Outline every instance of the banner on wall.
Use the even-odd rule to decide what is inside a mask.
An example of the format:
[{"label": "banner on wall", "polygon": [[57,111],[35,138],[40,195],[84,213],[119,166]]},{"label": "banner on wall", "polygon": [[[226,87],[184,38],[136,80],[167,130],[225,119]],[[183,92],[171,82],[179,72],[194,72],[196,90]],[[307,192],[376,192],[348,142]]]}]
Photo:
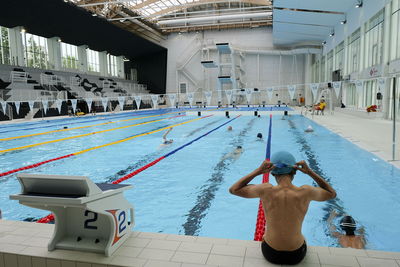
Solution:
[{"label": "banner on wall", "polygon": [[340,81],[338,82],[333,82],[333,85],[337,98],[339,97],[339,94],[341,86],[341,82]]},{"label": "banner on wall", "polygon": [[378,78],[379,89],[380,89],[381,93],[382,95],[385,90],[386,78]]},{"label": "banner on wall", "polygon": [[61,113],[62,102],[64,101],[57,99],[56,102],[59,113]]},{"label": "banner on wall", "polygon": [[153,109],[156,109],[157,108],[158,96],[159,95],[151,95],[151,97],[153,104]]},{"label": "banner on wall", "polygon": [[71,99],[72,106],[74,114],[76,113],[77,99]]},{"label": "banner on wall", "polygon": [[225,90],[226,95],[228,102],[229,105],[231,103],[231,99],[233,94],[233,90]]},{"label": "banner on wall", "polygon": [[212,95],[212,91],[206,91],[205,94],[207,101],[207,105],[210,106],[211,104]]},{"label": "banner on wall", "polygon": [[318,91],[319,83],[312,83],[311,85],[310,83],[311,90],[313,94],[314,98],[314,101],[312,102],[316,102],[317,95]]},{"label": "banner on wall", "polygon": [[173,108],[175,103],[176,95],[174,94],[169,94],[169,96],[171,104],[171,108]]},{"label": "banner on wall", "polygon": [[270,102],[272,101],[273,91],[274,91],[274,87],[266,87],[267,92]]},{"label": "banner on wall", "polygon": [[291,99],[292,100],[293,100],[296,87],[296,85],[289,85],[288,88]]},{"label": "banner on wall", "polygon": [[20,101],[14,101],[16,107],[16,111],[19,116],[20,105]]},{"label": "banner on wall", "polygon": [[363,81],[361,80],[356,80],[355,83],[357,92],[360,96],[362,93],[363,85]]},{"label": "banner on wall", "polygon": [[139,110],[141,101],[141,96],[134,96],[135,101],[137,106],[138,111]]},{"label": "banner on wall", "polygon": [[194,97],[194,94],[192,93],[187,93],[187,95],[189,102],[191,108],[192,106],[193,101]]},{"label": "banner on wall", "polygon": [[42,100],[43,110],[46,115],[48,105],[48,101],[46,100]]},{"label": "banner on wall", "polygon": [[31,113],[33,113],[34,102],[36,101],[28,101],[28,102],[30,109]]},{"label": "banner on wall", "polygon": [[87,102],[88,110],[89,114],[91,111],[92,103],[92,99],[88,98],[84,100]]},{"label": "banner on wall", "polygon": [[252,90],[248,88],[245,89],[245,91],[248,105],[251,101],[252,93]]},{"label": "banner on wall", "polygon": [[104,112],[106,112],[107,108],[108,98],[101,98],[103,107],[104,107]]},{"label": "banner on wall", "polygon": [[7,102],[3,101],[1,101],[2,109],[3,109],[3,113],[6,114],[6,110]]},{"label": "banner on wall", "polygon": [[124,105],[124,99],[126,98],[122,97],[118,97],[119,104],[120,106],[120,110],[123,111]]}]

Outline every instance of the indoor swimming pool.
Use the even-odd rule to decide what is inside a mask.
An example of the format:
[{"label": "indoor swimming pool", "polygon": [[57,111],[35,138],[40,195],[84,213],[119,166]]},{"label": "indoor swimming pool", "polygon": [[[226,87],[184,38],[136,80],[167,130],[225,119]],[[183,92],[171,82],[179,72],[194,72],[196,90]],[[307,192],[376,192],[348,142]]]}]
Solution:
[{"label": "indoor swimming pool", "polygon": [[[48,212],[26,207],[8,199],[9,195],[19,193],[21,188],[16,178],[18,172],[65,175],[85,175],[97,183],[111,183],[138,170],[143,170],[121,183],[133,184],[134,188],[123,195],[135,206],[135,231],[188,235],[249,240],[254,240],[259,200],[239,198],[230,194],[228,190],[233,183],[259,166],[265,158],[270,120],[270,116],[233,116],[229,118],[220,115],[188,116],[180,109],[154,111],[128,112],[116,114],[12,124],[0,124],[0,173],[4,174],[13,170],[19,170],[0,177],[2,189],[0,197],[3,219],[34,221],[46,216]],[[336,240],[330,236],[327,220],[332,210],[336,209],[342,214],[350,214],[365,230],[368,249],[391,251],[399,251],[400,230],[397,226],[400,216],[397,189],[400,185],[400,170],[327,129],[300,115],[287,116],[282,121],[282,115],[273,115],[272,119],[271,140],[271,153],[281,150],[290,151],[298,161],[304,159],[313,170],[329,182],[337,192],[337,198],[326,202],[311,202],[302,230],[309,245],[338,247]],[[294,185],[313,184],[312,179],[299,172],[293,180]],[[171,146],[158,148],[162,141],[162,136],[170,127],[174,127],[166,138],[175,140]],[[243,153],[235,160],[230,153],[238,146],[243,146]],[[310,126],[315,129],[315,133],[307,133],[303,130]],[[146,169],[141,168],[163,157],[164,158]],[[262,183],[262,176],[255,178],[253,183]],[[263,133],[263,140],[257,140],[257,133]],[[43,163],[26,170],[20,168]],[[275,185],[275,181],[271,175],[270,182]],[[242,108],[253,111],[259,108]],[[217,113],[227,109],[213,110]],[[334,221],[338,227],[339,217]],[[232,131],[226,130],[232,125]]]}]

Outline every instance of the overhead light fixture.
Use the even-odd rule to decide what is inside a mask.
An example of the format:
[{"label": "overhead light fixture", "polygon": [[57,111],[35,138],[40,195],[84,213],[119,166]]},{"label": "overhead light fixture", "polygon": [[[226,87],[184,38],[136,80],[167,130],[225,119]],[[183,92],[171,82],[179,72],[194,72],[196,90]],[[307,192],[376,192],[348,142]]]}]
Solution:
[{"label": "overhead light fixture", "polygon": [[355,8],[359,8],[362,7],[363,3],[363,1],[362,0],[358,0],[358,2],[355,7]]},{"label": "overhead light fixture", "polygon": [[335,32],[334,30],[335,29],[331,30],[330,36],[334,36]]},{"label": "overhead light fixture", "polygon": [[323,45],[326,44],[326,41],[323,41],[322,43]]},{"label": "overhead light fixture", "polygon": [[22,33],[25,33],[26,31],[23,27],[21,30]]},{"label": "overhead light fixture", "polygon": [[121,19],[120,22],[122,23],[127,19]]},{"label": "overhead light fixture", "polygon": [[182,32],[177,33],[180,35],[181,33]]},{"label": "overhead light fixture", "polygon": [[61,42],[61,39],[60,38],[56,41]]},{"label": "overhead light fixture", "polygon": [[98,15],[95,13],[93,13],[92,16],[95,17]]},{"label": "overhead light fixture", "polygon": [[341,24],[346,24],[346,22],[348,21],[345,20],[341,21]]}]

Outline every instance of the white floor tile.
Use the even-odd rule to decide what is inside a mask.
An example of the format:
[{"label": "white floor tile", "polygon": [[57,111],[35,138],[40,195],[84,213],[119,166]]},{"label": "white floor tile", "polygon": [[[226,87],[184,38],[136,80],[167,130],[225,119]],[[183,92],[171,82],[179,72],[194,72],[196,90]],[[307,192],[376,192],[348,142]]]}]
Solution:
[{"label": "white floor tile", "polygon": [[319,255],[320,264],[323,265],[331,265],[344,266],[355,267],[359,267],[358,261],[357,261],[356,257],[350,256],[346,256],[327,254],[319,254],[318,257]]},{"label": "white floor tile", "polygon": [[344,248],[336,248],[330,247],[329,249],[331,252],[331,254],[338,255],[344,255],[355,256],[368,257],[368,255],[366,251],[362,249]]},{"label": "white floor tile", "polygon": [[233,246],[217,245],[215,245],[212,247],[211,254],[223,255],[232,256],[237,256],[244,257],[245,255],[246,248],[245,247]]},{"label": "white floor tile", "polygon": [[214,238],[202,237],[198,237],[196,241],[196,243],[201,243],[212,244],[227,245],[228,241],[228,239]]},{"label": "white floor tile", "polygon": [[39,237],[30,237],[30,238],[21,243],[21,245],[31,246],[36,247],[46,247],[47,249],[48,244],[50,240],[51,239]]},{"label": "white floor tile", "polygon": [[224,266],[229,267],[242,267],[244,264],[244,257],[231,256],[219,255],[210,254],[207,261],[207,264],[212,265]]},{"label": "white floor tile", "polygon": [[118,256],[116,258],[115,256],[109,264],[109,266],[116,266],[133,267],[143,267],[147,260],[143,259],[134,258]]},{"label": "white floor tile", "polygon": [[0,244],[0,252],[7,253],[13,253],[18,254],[18,253],[28,247],[26,246],[10,244]]},{"label": "white floor tile", "polygon": [[144,232],[140,232],[137,236],[137,237],[142,238],[147,238],[159,240],[165,240],[167,238],[168,234],[160,233],[152,233]]},{"label": "white floor tile", "polygon": [[367,253],[369,257],[374,258],[391,259],[400,260],[400,253],[394,252],[380,251],[370,250],[366,250],[366,254]]},{"label": "white floor tile", "polygon": [[147,244],[153,239],[147,238],[137,238],[139,237],[134,238],[130,237],[132,238],[129,238],[124,242],[122,246],[130,246],[143,248],[147,246]]},{"label": "white floor tile", "polygon": [[17,256],[18,266],[21,267],[32,267],[32,257],[28,256],[19,255]]},{"label": "white floor tile", "polygon": [[4,236],[0,238],[0,243],[9,244],[20,244],[30,238],[29,236],[13,235],[4,235]]},{"label": "white floor tile", "polygon": [[46,267],[62,267],[61,265],[61,261],[56,259],[46,259]]},{"label": "white floor tile", "polygon": [[210,253],[211,250],[213,246],[212,244],[193,243],[191,242],[182,242],[178,249],[178,251],[192,252],[199,253]]},{"label": "white floor tile", "polygon": [[177,241],[158,240],[157,240],[151,240],[146,247],[146,248],[159,249],[169,250],[173,250],[175,251],[180,246],[181,242]]},{"label": "white floor tile", "polygon": [[112,255],[108,257],[107,257],[103,254],[98,253],[84,252],[77,260],[77,261],[82,262],[92,263],[99,264],[108,264],[115,256],[116,255]]},{"label": "white floor tile", "polygon": [[173,256],[175,252],[175,251],[166,250],[154,249],[146,248],[136,257],[139,258],[148,259],[166,261],[170,261]]},{"label": "white floor tile", "polygon": [[197,239],[199,237],[195,236],[178,235],[169,234],[166,239],[166,240],[173,241],[190,242],[194,243]]},{"label": "white floor tile", "polygon": [[47,254],[47,258],[53,259],[68,260],[76,260],[84,254],[84,252],[78,251],[63,250],[59,249],[56,249],[52,251],[51,252],[48,256]]},{"label": "white floor tile", "polygon": [[145,263],[144,267],[181,267],[181,263],[173,262],[159,261],[153,260],[149,260]]},{"label": "white floor tile", "polygon": [[375,267],[379,266],[390,267],[399,267],[399,266],[395,260],[382,259],[378,259],[362,257],[357,257],[357,259],[361,267]]},{"label": "white floor tile", "polygon": [[207,261],[209,255],[208,254],[200,253],[187,252],[177,251],[172,258],[171,261],[176,262],[188,263],[201,264],[206,264],[206,260]]}]

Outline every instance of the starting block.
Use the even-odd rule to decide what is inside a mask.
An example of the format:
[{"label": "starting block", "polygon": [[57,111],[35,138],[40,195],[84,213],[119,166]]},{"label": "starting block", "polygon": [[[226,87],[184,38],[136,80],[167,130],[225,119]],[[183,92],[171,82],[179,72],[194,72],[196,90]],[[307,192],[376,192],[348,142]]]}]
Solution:
[{"label": "starting block", "polygon": [[20,204],[30,207],[47,210],[53,213],[55,220],[55,229],[52,237],[48,245],[48,250],[61,249],[82,251],[100,253],[104,253],[108,258],[130,235],[134,225],[134,206],[127,201],[123,195],[123,191],[133,188],[133,185],[107,184],[96,184],[86,176],[45,175],[20,173],[17,178],[21,185],[21,193],[10,195],[10,199],[19,200]]}]

